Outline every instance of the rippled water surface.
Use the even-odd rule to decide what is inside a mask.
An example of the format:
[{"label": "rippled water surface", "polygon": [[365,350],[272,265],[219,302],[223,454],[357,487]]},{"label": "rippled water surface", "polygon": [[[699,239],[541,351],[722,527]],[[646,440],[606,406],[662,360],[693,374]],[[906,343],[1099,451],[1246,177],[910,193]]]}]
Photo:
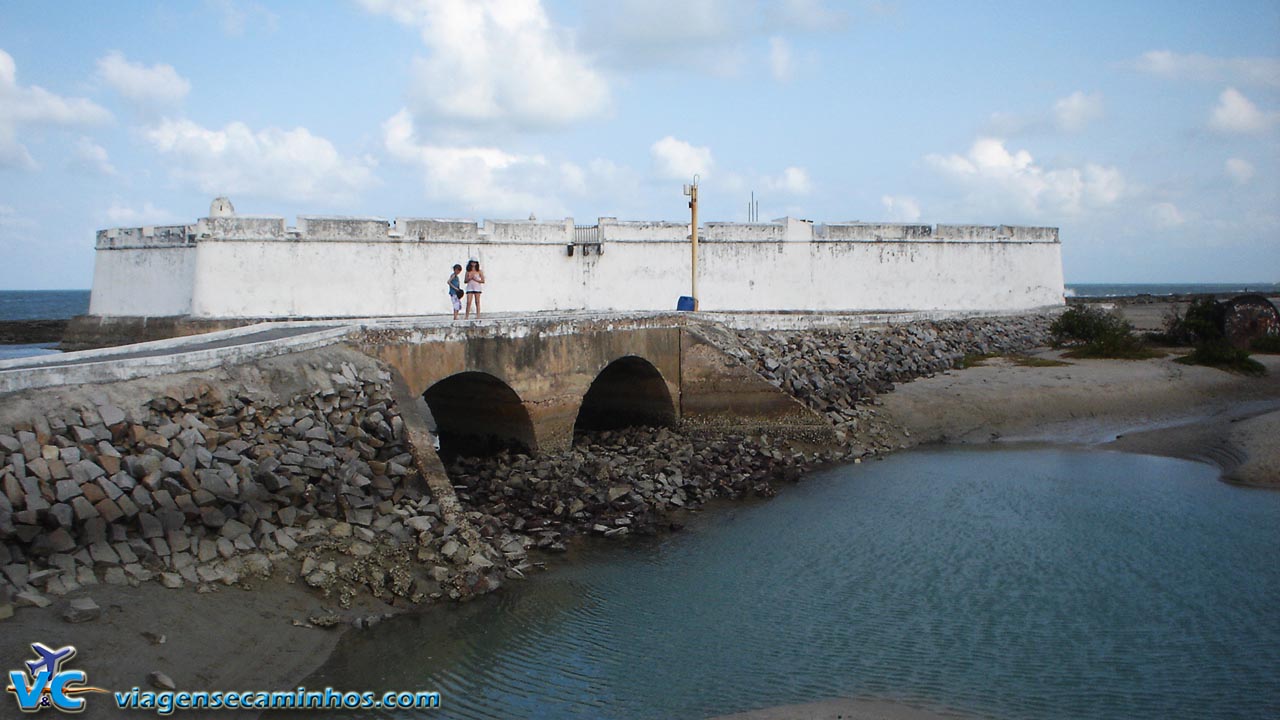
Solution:
[{"label": "rippled water surface", "polygon": [[475,603],[390,621],[345,638],[342,649],[306,685],[375,690],[432,689],[443,693],[444,710],[421,712],[430,717],[691,718],[838,696],[909,698],[1001,718],[1280,718],[1280,494],[1227,486],[1206,465],[1144,456],[1054,449],[919,451],[817,474],[768,502],[720,506],[672,537],[624,544],[596,543],[568,564]]}]

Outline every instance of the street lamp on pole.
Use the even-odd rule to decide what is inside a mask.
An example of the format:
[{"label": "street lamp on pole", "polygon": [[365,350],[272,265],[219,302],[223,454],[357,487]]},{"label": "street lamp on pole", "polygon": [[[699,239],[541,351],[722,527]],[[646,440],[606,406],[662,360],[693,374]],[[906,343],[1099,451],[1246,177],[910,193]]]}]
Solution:
[{"label": "street lamp on pole", "polygon": [[697,311],[699,305],[697,287],[698,265],[698,189],[699,175],[694,174],[693,183],[684,185],[683,190],[684,194],[690,198],[688,205],[691,211],[691,295],[694,305],[693,309]]}]

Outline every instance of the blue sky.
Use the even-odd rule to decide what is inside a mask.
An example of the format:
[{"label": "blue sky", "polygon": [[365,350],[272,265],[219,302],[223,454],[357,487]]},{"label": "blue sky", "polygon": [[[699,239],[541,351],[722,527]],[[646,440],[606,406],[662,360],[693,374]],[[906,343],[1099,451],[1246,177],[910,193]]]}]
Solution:
[{"label": "blue sky", "polygon": [[92,284],[93,232],[102,227],[193,222],[217,195],[229,195],[240,213],[450,217],[684,219],[683,181],[701,175],[702,220],[746,220],[748,195],[755,191],[762,219],[789,215],[821,221],[872,220],[1060,226],[1067,282],[1280,282],[1280,4],[1273,2],[946,2],[799,0],[356,0],[334,3],[229,1],[132,2],[4,2],[0,9],[0,289],[84,288]]}]

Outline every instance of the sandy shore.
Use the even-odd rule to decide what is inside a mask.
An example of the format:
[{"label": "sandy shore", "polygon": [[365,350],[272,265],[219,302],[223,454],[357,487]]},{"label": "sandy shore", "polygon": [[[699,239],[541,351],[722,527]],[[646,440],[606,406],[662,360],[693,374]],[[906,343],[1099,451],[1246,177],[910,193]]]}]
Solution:
[{"label": "sandy shore", "polygon": [[[65,668],[86,671],[89,684],[115,691],[152,690],[147,677],[153,671],[164,672],[182,690],[289,690],[326,660],[341,637],[341,627],[327,630],[294,626],[294,619],[304,620],[321,608],[322,601],[298,586],[275,580],[257,585],[250,591],[228,586],[207,594],[190,589],[169,590],[151,582],[136,588],[100,585],[76,595],[89,595],[103,610],[100,620],[70,625],[61,618],[64,599],[45,609],[20,609],[14,617],[4,622],[0,642],[0,656],[6,660],[5,670],[20,668],[22,660],[35,659],[28,644],[39,641],[51,647],[77,646],[77,655]],[[111,718],[138,714],[116,710],[114,700],[89,694],[83,718]],[[256,718],[257,713],[219,711],[217,718]],[[14,710],[12,695],[4,700],[2,716]],[[165,636],[162,645],[154,641],[161,635]]]},{"label": "sandy shore", "polygon": [[[1069,366],[1025,367],[997,357],[980,367],[950,372],[908,383],[881,398],[880,418],[901,430],[902,445],[941,443],[969,444],[1018,441],[1100,445],[1111,449],[1208,461],[1217,464],[1229,481],[1280,488],[1280,444],[1274,440],[1280,427],[1280,356],[1257,355],[1257,359],[1268,367],[1268,375],[1257,379],[1209,368],[1176,364],[1171,357],[1139,361],[1107,360],[1068,360]],[[1060,359],[1059,352],[1043,352],[1038,357]]]}]

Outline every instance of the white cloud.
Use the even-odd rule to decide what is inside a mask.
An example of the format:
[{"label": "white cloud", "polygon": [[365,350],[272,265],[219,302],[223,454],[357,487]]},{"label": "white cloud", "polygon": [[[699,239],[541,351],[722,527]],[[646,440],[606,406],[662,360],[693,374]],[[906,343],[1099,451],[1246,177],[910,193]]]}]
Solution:
[{"label": "white cloud", "polygon": [[0,229],[7,229],[26,228],[33,227],[35,223],[28,218],[20,216],[14,208],[6,205],[0,205]]},{"label": "white cloud", "polygon": [[793,61],[790,46],[784,38],[774,36],[769,41],[770,47],[769,56],[771,72],[775,80],[782,82],[789,80],[793,71]]},{"label": "white cloud", "polygon": [[81,136],[75,144],[75,161],[81,167],[86,168],[98,174],[106,176],[116,176],[117,171],[110,161],[109,156],[106,150],[86,136]]},{"label": "white cloud", "polygon": [[338,202],[351,198],[375,183],[371,158],[343,157],[328,140],[300,127],[288,131],[275,128],[254,131],[242,122],[233,122],[220,130],[208,129],[188,120],[166,120],[146,131],[145,136],[155,149],[167,157],[175,179],[211,195],[250,195],[294,201]]},{"label": "white cloud", "polygon": [[1236,89],[1229,87],[1220,94],[1218,104],[1213,108],[1209,122],[1210,127],[1218,131],[1228,133],[1255,133],[1266,129],[1275,119],[1275,114],[1264,113],[1251,101]]},{"label": "white cloud", "polygon": [[884,195],[881,199],[889,220],[896,222],[916,222],[921,216],[921,210],[918,202],[914,197]]},{"label": "white cloud", "polygon": [[[781,0],[770,7],[766,16],[768,20],[786,27],[804,31],[827,31],[844,29],[849,21],[848,11],[830,9],[824,0]],[[871,14],[884,14],[891,9],[883,3],[868,3]]]},{"label": "white cloud", "polygon": [[218,15],[224,34],[235,37],[244,35],[248,27],[252,25],[254,29],[262,29],[268,32],[275,32],[279,17],[257,2],[238,0],[205,0],[205,5]]},{"label": "white cloud", "polygon": [[651,146],[650,151],[657,174],[662,178],[691,181],[694,175],[699,175],[704,179],[710,177],[714,164],[710,148],[696,146],[669,135],[657,141]]},{"label": "white cloud", "polygon": [[964,208],[967,212],[981,214],[1010,214],[1047,221],[1051,217],[1079,215],[1087,210],[1114,205],[1126,192],[1126,184],[1120,171],[1115,167],[1087,164],[1082,168],[1047,169],[1037,164],[1031,154],[1025,150],[1010,152],[1001,139],[980,137],[965,155],[927,155],[926,162],[965,191]]},{"label": "white cloud", "polygon": [[107,110],[86,99],[80,98],[64,98],[35,85],[24,87],[18,84],[15,60],[6,52],[0,49],[0,168],[35,169],[37,164],[19,138],[19,130],[29,127],[66,126],[82,126],[105,122],[112,117]]},{"label": "white cloud", "polygon": [[37,224],[33,219],[21,215],[12,207],[0,204],[0,248],[4,248],[7,252],[6,258],[9,262],[13,262],[13,252],[20,253],[29,250],[33,247],[29,241],[33,231],[37,228]]},{"label": "white cloud", "polygon": [[[493,147],[474,146],[464,147],[424,144],[417,139],[412,117],[407,110],[402,110],[383,123],[383,139],[386,150],[395,160],[420,167],[423,174],[425,195],[433,200],[457,203],[465,210],[521,217],[533,212],[545,215],[563,210],[559,201],[544,191],[563,183],[586,188],[588,182],[581,168],[567,164],[557,168],[540,155],[518,155]],[[527,188],[538,188],[538,193]]]},{"label": "white cloud", "polygon": [[603,114],[609,106],[610,94],[606,80],[576,48],[574,35],[552,24],[539,0],[359,0],[366,9],[418,29],[429,55],[415,59],[410,97],[418,117],[462,123],[487,123],[525,127],[558,127]]},{"label": "white cloud", "polygon": [[1057,100],[1053,107],[1053,114],[1057,127],[1066,132],[1079,132],[1089,123],[1103,116],[1103,100],[1100,94],[1086,94],[1081,91],[1077,91],[1069,96]]},{"label": "white cloud", "polygon": [[148,225],[159,225],[182,222],[180,218],[165,210],[158,208],[149,201],[145,202],[141,210],[123,204],[117,200],[113,202],[104,215],[105,220],[115,227],[138,227]]},{"label": "white cloud", "polygon": [[[849,11],[829,9],[828,5],[839,4],[821,0],[769,0],[746,2],[739,0],[611,0],[607,2],[587,3],[584,12],[583,42],[606,65],[627,69],[670,68],[685,72],[698,72],[723,77],[740,76],[751,64],[759,38],[769,39],[768,70],[778,74],[784,67],[793,72],[797,64],[796,54],[786,38],[799,34],[842,30],[848,25]],[[810,62],[808,54],[802,57],[806,65]]]},{"label": "white cloud", "polygon": [[129,100],[147,108],[156,108],[180,103],[190,91],[190,83],[178,73],[171,65],[160,63],[149,66],[128,61],[120,51],[112,51],[97,61],[97,73],[104,83]]},{"label": "white cloud", "polygon": [[1172,79],[1188,79],[1270,86],[1280,86],[1280,58],[1256,57],[1219,58],[1201,54],[1181,54],[1166,50],[1158,50],[1145,53],[1133,64],[1140,71]]},{"label": "white cloud", "polygon": [[1239,158],[1233,157],[1226,160],[1225,165],[1226,171],[1238,185],[1244,185],[1250,182],[1254,176],[1255,172],[1254,166],[1246,160]]},{"label": "white cloud", "polygon": [[785,168],[778,177],[764,177],[763,184],[766,190],[777,191],[793,195],[805,195],[810,193],[812,189],[810,178],[804,169],[792,166]]},{"label": "white cloud", "polygon": [[1183,214],[1176,205],[1170,202],[1161,202],[1150,205],[1149,212],[1154,221],[1159,225],[1163,227],[1175,227],[1183,224],[1187,221]]}]

